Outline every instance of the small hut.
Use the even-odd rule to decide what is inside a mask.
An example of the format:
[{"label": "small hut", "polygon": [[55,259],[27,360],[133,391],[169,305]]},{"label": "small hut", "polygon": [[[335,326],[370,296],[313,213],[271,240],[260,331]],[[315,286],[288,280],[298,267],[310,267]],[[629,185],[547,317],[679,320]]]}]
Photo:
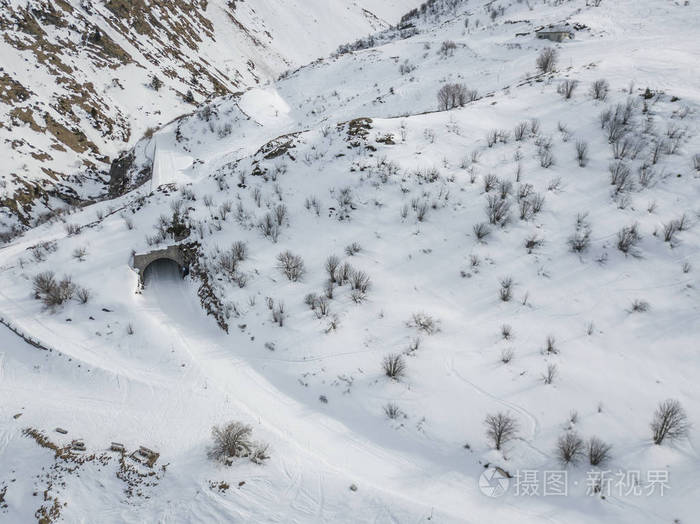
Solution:
[{"label": "small hut", "polygon": [[549,26],[551,27],[546,27],[539,30],[536,33],[537,38],[542,39],[547,39],[551,41],[560,42],[565,40],[574,38],[574,31],[567,26]]}]

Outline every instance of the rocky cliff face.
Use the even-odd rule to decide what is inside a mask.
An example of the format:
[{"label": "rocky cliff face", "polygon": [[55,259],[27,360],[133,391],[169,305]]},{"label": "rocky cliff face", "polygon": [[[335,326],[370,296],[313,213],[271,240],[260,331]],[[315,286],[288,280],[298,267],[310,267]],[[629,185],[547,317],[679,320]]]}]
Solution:
[{"label": "rocky cliff face", "polygon": [[282,0],[273,7],[257,0],[0,0],[0,150],[5,161],[0,169],[0,234],[32,224],[38,217],[66,204],[96,198],[106,193],[111,165],[123,150],[177,116],[192,111],[198,103],[268,81],[290,67],[297,66],[329,52],[344,41],[384,28],[414,3],[408,0],[387,1],[378,14],[365,9],[371,2],[336,0],[331,7],[317,0],[298,5],[294,0]]}]

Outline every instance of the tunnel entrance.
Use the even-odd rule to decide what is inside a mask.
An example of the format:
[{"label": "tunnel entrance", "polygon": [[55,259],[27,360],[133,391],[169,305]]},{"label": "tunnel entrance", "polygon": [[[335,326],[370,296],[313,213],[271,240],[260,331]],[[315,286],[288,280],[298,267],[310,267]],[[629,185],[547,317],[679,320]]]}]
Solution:
[{"label": "tunnel entrance", "polygon": [[152,283],[176,283],[181,282],[188,272],[186,267],[182,266],[172,259],[166,258],[161,258],[153,261],[144,270],[142,279],[144,287]]},{"label": "tunnel entrance", "polygon": [[171,280],[175,277],[180,280],[189,273],[185,257],[179,246],[175,245],[162,249],[156,250],[142,254],[134,254],[133,259],[133,266],[139,275],[139,281],[140,287],[144,287],[148,279],[167,280]]}]

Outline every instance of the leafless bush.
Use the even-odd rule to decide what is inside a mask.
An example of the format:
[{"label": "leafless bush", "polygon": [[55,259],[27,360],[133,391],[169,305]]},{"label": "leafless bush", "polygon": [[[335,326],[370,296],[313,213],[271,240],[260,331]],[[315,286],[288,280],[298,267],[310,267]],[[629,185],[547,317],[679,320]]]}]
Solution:
[{"label": "leafless bush", "polygon": [[65,229],[68,236],[73,236],[77,235],[81,232],[81,228],[79,225],[75,224],[71,224],[67,223],[66,225],[65,223]]},{"label": "leafless bush", "polygon": [[35,296],[38,300],[42,296],[48,293],[52,288],[56,286],[55,275],[53,271],[47,271],[38,274],[34,276],[33,281],[33,288]]},{"label": "leafless bush", "polygon": [[651,166],[646,163],[641,163],[643,164],[639,167],[638,176],[639,184],[645,188],[649,187],[653,184],[656,177],[656,171]]},{"label": "leafless bush", "polygon": [[487,415],[484,422],[486,429],[486,435],[496,450],[501,450],[502,446],[509,441],[517,437],[519,426],[515,418],[505,413],[500,412],[494,415]]},{"label": "leafless bush", "polygon": [[540,238],[537,233],[533,233],[527,237],[524,243],[524,245],[528,253],[528,254],[532,254],[534,250],[539,248],[544,244],[544,240]]},{"label": "leafless bush", "polygon": [[641,236],[638,231],[638,226],[636,223],[632,225],[624,227],[617,233],[617,248],[626,255],[630,255],[637,256],[638,254],[637,246],[641,240]]},{"label": "leafless bush", "polygon": [[339,266],[336,272],[336,276],[335,281],[341,286],[348,282],[354,270],[350,264],[346,262]]},{"label": "leafless bush", "polygon": [[503,324],[501,327],[501,334],[503,339],[506,340],[510,340],[512,336],[512,328],[511,326],[507,324]]},{"label": "leafless bush", "polygon": [[684,437],[689,433],[690,425],[685,411],[678,400],[673,399],[669,399],[660,403],[655,412],[651,425],[653,442],[658,445],[662,444],[664,440],[675,441]]},{"label": "leafless bush", "polygon": [[600,79],[593,82],[590,89],[590,93],[593,98],[597,100],[605,101],[607,97],[609,89],[609,84],[607,80],[603,79]]},{"label": "leafless bush", "polygon": [[452,56],[457,47],[456,42],[449,40],[447,40],[442,42],[441,46],[438,52],[441,55],[445,57]]},{"label": "leafless bush", "polygon": [[546,337],[545,353],[548,354],[558,354],[559,352],[558,348],[556,346],[556,340],[554,336],[550,335]]},{"label": "leafless bush", "polygon": [[603,466],[610,458],[610,453],[612,446],[606,443],[599,438],[594,436],[589,439],[587,447],[588,451],[588,459],[591,466]]},{"label": "leafless bush", "polygon": [[521,122],[515,126],[513,133],[514,141],[522,141],[525,136],[529,126],[528,122]]},{"label": "leafless bush", "polygon": [[356,242],[354,242],[345,247],[345,251],[346,255],[350,256],[354,256],[362,251],[362,248],[360,244]]},{"label": "leafless bush", "polygon": [[268,458],[267,453],[268,446],[264,444],[258,443],[252,440],[252,427],[240,422],[235,421],[229,423],[222,427],[214,426],[212,429],[213,446],[208,450],[208,455],[211,459],[222,461],[230,465],[231,459],[245,457],[256,463],[260,463]]},{"label": "leafless bush", "polygon": [[558,51],[554,48],[550,47],[542,50],[538,56],[536,62],[537,69],[542,73],[549,73],[555,70],[558,59]]},{"label": "leafless bush", "polygon": [[409,327],[413,327],[420,331],[424,332],[428,335],[431,335],[435,333],[439,330],[438,322],[431,316],[427,314],[423,313],[413,313],[411,320],[407,323]]},{"label": "leafless bush", "polygon": [[404,357],[399,354],[389,354],[383,360],[382,365],[385,375],[394,380],[398,380],[404,376],[406,368]]},{"label": "leafless bush", "polygon": [[390,402],[385,405],[383,409],[385,414],[389,419],[394,420],[406,417],[401,409],[394,403]]},{"label": "leafless bush", "polygon": [[484,192],[488,193],[495,188],[498,184],[499,180],[497,176],[493,174],[489,174],[484,177],[483,183],[484,185]]},{"label": "leafless bush", "polygon": [[559,437],[556,448],[556,455],[560,462],[565,466],[570,464],[574,465],[577,464],[583,455],[584,451],[584,442],[575,431],[569,431]]},{"label": "leafless bush", "polygon": [[336,280],[336,272],[340,264],[340,259],[334,255],[330,255],[327,259],[325,265],[326,272],[328,273],[330,282],[335,284]]},{"label": "leafless bush", "polygon": [[268,212],[264,216],[258,224],[258,228],[262,231],[264,237],[268,238],[276,243],[279,237],[280,229],[274,218],[272,214]]},{"label": "leafless bush", "polygon": [[565,79],[561,82],[557,88],[557,92],[562,95],[564,99],[568,100],[572,97],[573,93],[578,85],[578,81],[576,80]]},{"label": "leafless bush", "polygon": [[585,167],[588,162],[588,144],[584,141],[581,140],[577,141],[575,146],[576,148],[576,158],[578,162],[579,167]]},{"label": "leafless bush", "polygon": [[501,199],[505,199],[512,194],[513,188],[513,183],[507,180],[499,180],[498,187],[499,195]]},{"label": "leafless bush", "polygon": [[612,144],[620,140],[627,133],[627,129],[620,119],[616,115],[609,118],[605,125],[607,136],[608,142]]},{"label": "leafless bush", "polygon": [[283,328],[286,315],[285,312],[285,307],[283,302],[279,302],[275,304],[273,300],[270,306],[270,308],[273,322],[279,326]]},{"label": "leafless bush", "polygon": [[500,300],[504,302],[508,302],[512,299],[513,289],[514,283],[512,277],[505,277],[500,279],[500,283],[499,296]]},{"label": "leafless bush", "polygon": [[500,359],[502,363],[507,364],[512,360],[514,356],[514,352],[512,348],[504,348],[501,352]]},{"label": "leafless bush", "polygon": [[650,306],[648,302],[640,299],[635,299],[632,304],[630,308],[631,312],[647,312],[650,308]]},{"label": "leafless bush", "polygon": [[487,204],[486,213],[490,224],[497,225],[504,225],[508,222],[510,210],[510,203],[506,200],[501,199],[498,195],[487,195]]},{"label": "leafless bush", "polygon": [[300,256],[292,254],[290,251],[284,251],[277,256],[278,265],[277,266],[280,271],[282,271],[289,280],[295,282],[299,280],[303,275],[305,271],[303,260]]},{"label": "leafless bush", "polygon": [[488,224],[482,222],[474,225],[473,230],[474,235],[479,241],[483,241],[491,232]]},{"label": "leafless bush", "polygon": [[415,70],[416,66],[411,63],[407,58],[403,63],[401,63],[399,67],[399,71],[401,75],[405,75],[409,74]]},{"label": "leafless bush", "polygon": [[544,384],[549,385],[553,383],[556,378],[558,374],[558,369],[556,364],[549,363],[545,373],[542,377]]},{"label": "leafless bush", "polygon": [[88,302],[92,295],[90,291],[87,288],[83,287],[77,287],[76,294],[78,300],[81,304],[85,304]]},{"label": "leafless bush", "polygon": [[695,171],[700,172],[700,153],[692,156],[691,162],[692,166]]},{"label": "leafless bush", "polygon": [[540,162],[541,167],[546,168],[551,167],[554,163],[554,157],[550,149],[542,148],[538,148],[538,155]]},{"label": "leafless bush", "polygon": [[72,253],[73,258],[74,258],[81,262],[85,260],[87,253],[87,248],[85,247],[78,247],[80,248],[75,248]]},{"label": "leafless bush", "polygon": [[574,234],[570,236],[567,242],[571,250],[576,253],[584,253],[590,247],[591,227],[587,219],[587,213],[577,215]]},{"label": "leafless bush", "polygon": [[622,161],[616,161],[618,162],[613,162],[609,165],[610,179],[610,183],[615,186],[616,193],[619,193],[631,190],[633,188],[634,184],[631,174],[630,168]]}]

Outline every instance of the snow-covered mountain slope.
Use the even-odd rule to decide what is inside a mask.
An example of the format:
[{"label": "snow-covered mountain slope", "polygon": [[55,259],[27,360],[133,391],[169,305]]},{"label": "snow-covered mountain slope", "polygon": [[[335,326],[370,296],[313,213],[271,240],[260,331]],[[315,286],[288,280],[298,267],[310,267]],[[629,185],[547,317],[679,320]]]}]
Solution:
[{"label": "snow-covered mountain slope", "polygon": [[393,0],[379,3],[366,1],[236,1],[214,0],[148,2],[125,0],[94,1],[90,0],[3,0],[0,12],[0,142],[5,163],[0,184],[0,227],[5,232],[19,222],[26,225],[43,212],[96,197],[104,192],[104,180],[110,162],[120,150],[130,148],[139,138],[193,108],[193,104],[275,79],[282,72],[327,55],[342,43],[388,27],[415,3],[410,0]]},{"label": "snow-covered mountain slope", "polygon": [[[697,57],[697,5],[624,0],[592,6],[582,1],[531,3],[461,2],[437,18],[412,19],[417,31],[377,35],[378,45],[311,64],[275,83],[223,97],[138,142],[112,183],[120,196],[37,226],[0,250],[0,308],[4,321],[35,344],[0,326],[0,519],[22,522],[48,514],[54,521],[165,522],[284,521],[655,523],[693,521],[698,510],[698,431],[654,446],[649,425],[659,401],[677,398],[693,423],[700,420],[698,373],[700,230],[700,91],[692,69]],[[239,458],[228,467],[207,458],[211,426],[233,420],[252,425],[255,438],[270,444],[269,457],[261,466]],[[558,460],[557,441],[568,432],[587,440],[595,436],[612,446],[608,463],[593,467],[585,455],[566,467]],[[49,270],[90,291],[49,309],[33,296],[36,276]],[[190,274],[180,281],[176,267],[161,261],[147,270],[142,291],[132,256],[179,244]],[[515,476],[506,495],[491,499],[480,488],[481,475],[494,467],[529,478],[529,493]],[[514,418],[518,432],[497,451],[485,433],[484,418],[501,412]],[[477,91],[473,102],[436,112],[439,87],[457,83]],[[536,27],[567,23],[576,28],[576,39],[557,45],[533,38]],[[161,453],[152,470],[107,449],[116,440],[130,452],[142,445]],[[567,472],[567,496],[545,495],[544,472]],[[548,74],[536,71],[537,56],[547,47],[558,50],[557,68]],[[392,355],[406,368],[389,379],[383,362]],[[605,97],[594,97],[590,88],[601,78],[610,84]],[[70,452],[62,447],[81,437],[87,451]],[[663,496],[654,475],[668,475]],[[339,266],[329,274],[329,255],[337,255]],[[607,470],[611,483],[594,483]]]}]

